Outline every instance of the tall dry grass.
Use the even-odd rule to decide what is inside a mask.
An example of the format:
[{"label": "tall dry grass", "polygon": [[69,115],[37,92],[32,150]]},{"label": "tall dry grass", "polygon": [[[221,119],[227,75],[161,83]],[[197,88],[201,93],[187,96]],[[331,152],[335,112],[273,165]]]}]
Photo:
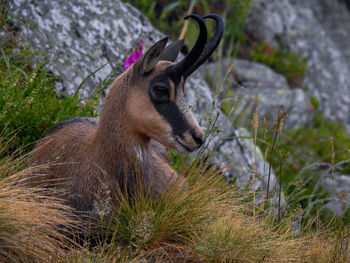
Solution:
[{"label": "tall dry grass", "polygon": [[222,175],[222,171],[197,158],[193,161],[183,160],[178,172],[186,178],[186,184],[173,184],[161,195],[155,195],[148,192],[140,186],[131,198],[120,194],[116,196],[113,214],[101,219],[100,227],[95,228],[100,232],[91,234],[94,240],[87,239],[84,248],[79,247],[71,238],[77,229],[73,209],[63,205],[64,201],[54,196],[52,190],[28,187],[25,182],[27,174],[37,174],[35,167],[23,169],[25,156],[19,159],[14,156],[6,156],[0,160],[0,262],[279,262],[344,263],[349,261],[349,229],[345,227],[336,230],[326,225],[317,229],[305,228],[296,232],[292,222],[287,219],[278,220],[267,210],[262,210],[255,205],[254,196],[227,182]]},{"label": "tall dry grass", "polygon": [[58,198],[49,195],[45,189],[35,188],[27,186],[25,176],[27,174],[35,174],[35,168],[27,169],[20,171],[17,170],[23,166],[23,159],[13,159],[12,156],[7,156],[1,159],[0,166],[0,262],[57,262],[57,260],[67,254],[73,247],[76,248],[77,244],[68,237],[77,230],[73,210],[69,207],[63,204],[63,201]]},{"label": "tall dry grass", "polygon": [[144,189],[137,192],[131,200],[118,195],[117,205],[111,218],[103,223],[105,231],[101,235],[96,247],[92,250],[86,249],[78,251],[66,262],[241,262],[347,262],[349,245],[345,234],[342,238],[320,229],[307,232],[295,233],[292,222],[286,220],[277,222],[270,213],[258,209],[246,194],[224,180],[220,170],[202,163],[196,162],[189,165],[185,163],[179,172],[187,177],[187,183],[186,187],[172,186],[161,196],[154,196],[150,194],[144,194]]}]

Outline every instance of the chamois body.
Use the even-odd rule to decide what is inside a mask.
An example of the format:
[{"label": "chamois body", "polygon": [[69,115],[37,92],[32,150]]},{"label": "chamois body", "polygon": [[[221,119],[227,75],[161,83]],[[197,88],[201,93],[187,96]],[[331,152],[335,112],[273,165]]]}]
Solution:
[{"label": "chamois body", "polygon": [[[66,195],[69,204],[77,209],[86,211],[103,209],[104,200],[110,199],[110,195],[115,187],[126,187],[122,184],[138,184],[136,176],[144,178],[144,187],[150,187],[153,192],[160,192],[168,184],[175,181],[178,174],[172,169],[167,160],[167,155],[164,146],[149,137],[143,136],[134,132],[136,124],[127,119],[128,113],[126,103],[136,103],[128,98],[127,86],[128,74],[127,72],[115,80],[111,87],[99,120],[95,118],[77,118],[59,123],[50,130],[46,137],[41,140],[32,154],[30,166],[43,165],[43,171],[45,175],[45,180],[58,179],[56,187],[61,187],[67,190]],[[150,121],[159,122],[157,115],[152,117]],[[147,109],[142,109],[143,114],[147,114]],[[160,130],[159,137],[164,132]],[[52,149],[49,153],[46,149]]]},{"label": "chamois body", "polygon": [[[184,99],[184,85],[186,78],[204,62],[216,48],[221,38],[223,30],[223,24],[221,18],[216,15],[210,15],[203,17],[193,14],[189,16],[199,24],[200,33],[195,45],[189,54],[178,63],[174,62],[184,42],[180,40],[166,47],[167,38],[162,39],[155,44],[133,65],[116,79],[111,86],[107,96],[99,119],[89,118],[77,118],[57,124],[38,144],[32,154],[30,161],[30,166],[39,166],[41,171],[45,176],[33,176],[33,183],[64,190],[64,196],[69,204],[79,210],[90,211],[108,210],[113,203],[113,194],[119,191],[130,194],[134,188],[141,184],[144,188],[158,194],[166,191],[167,187],[177,182],[180,186],[184,180],[172,169],[167,158],[166,148],[173,148],[182,153],[189,153],[199,148],[204,140],[204,134]],[[216,34],[207,42],[207,31],[204,18],[216,19]]]}]

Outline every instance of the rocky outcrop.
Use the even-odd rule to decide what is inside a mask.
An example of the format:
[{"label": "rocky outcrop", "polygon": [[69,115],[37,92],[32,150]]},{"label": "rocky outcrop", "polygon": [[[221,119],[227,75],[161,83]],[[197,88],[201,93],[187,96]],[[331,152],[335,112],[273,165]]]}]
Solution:
[{"label": "rocky outcrop", "polygon": [[[331,120],[341,121],[350,133],[350,50],[349,46],[350,40],[350,5],[348,0],[255,0],[252,11],[248,20],[248,30],[277,49],[280,43],[307,58],[307,72],[302,84],[307,90],[308,95],[318,99],[322,113]],[[326,171],[313,170],[313,174],[319,179],[319,183],[329,194],[327,207],[341,215],[350,204],[350,176],[341,174],[337,169],[332,175],[330,168]]]},{"label": "rocky outcrop", "polygon": [[349,112],[350,106],[350,50],[349,46],[350,40],[350,12],[346,5],[347,1],[337,0],[311,0],[307,1],[299,0],[254,0],[252,11],[248,20],[248,30],[259,38],[278,48],[280,43],[307,58],[307,72],[302,84],[303,87],[307,88],[309,96],[317,98],[320,103],[320,109],[326,117],[332,120],[338,120],[342,122],[350,133],[350,116]]},{"label": "rocky outcrop", "polygon": [[304,172],[311,171],[311,173],[308,177],[304,182],[304,183],[308,181],[313,180],[317,181],[313,189],[313,192],[308,196],[304,199],[309,203],[305,212],[309,213],[312,208],[315,204],[324,206],[321,208],[326,208],[334,212],[335,215],[342,216],[350,207],[350,196],[349,192],[350,186],[350,176],[348,175],[342,174],[342,166],[349,162],[346,160],[333,165],[328,163],[314,163],[309,165],[308,168],[304,169]]},{"label": "rocky outcrop", "polygon": [[[88,96],[119,72],[125,58],[142,38],[146,48],[164,36],[151,25],[147,18],[129,4],[124,4],[120,1],[105,0],[85,1],[72,0],[67,2],[63,0],[37,1],[14,0],[12,14],[19,28],[19,33],[26,42],[31,44],[34,50],[38,51],[39,55],[46,57],[49,62],[48,69],[63,81],[57,84],[57,88],[70,94],[74,93],[79,84],[90,74],[102,66],[105,66],[89,78],[84,84],[80,96]],[[210,123],[217,127],[207,140],[210,149],[214,149],[212,161],[220,165],[232,167],[227,173],[228,178],[237,178],[238,183],[243,184],[253,180],[252,167],[256,168],[256,181],[253,185],[257,188],[261,187],[265,192],[267,185],[267,173],[269,165],[265,162],[263,156],[258,149],[255,155],[255,148],[248,132],[243,129],[235,129],[220,110],[216,99],[198,71],[190,77],[186,84],[189,105],[193,105],[193,110],[203,127],[211,128]],[[271,188],[275,185],[276,181],[272,171],[271,178]]]},{"label": "rocky outcrop", "polygon": [[221,88],[224,93],[229,89],[233,90],[234,100],[235,100],[232,120],[239,119],[239,123],[247,123],[251,122],[253,114],[257,107],[260,118],[265,117],[270,124],[277,120],[277,112],[283,106],[287,116],[284,122],[284,127],[288,129],[296,129],[307,124],[312,119],[312,107],[309,99],[307,95],[302,89],[298,88],[290,89],[285,77],[275,72],[270,68],[262,64],[240,59],[225,59],[219,63],[221,74],[218,73],[218,67],[217,63],[212,63],[205,66],[203,70],[215,84],[221,81],[218,78],[224,79]]},{"label": "rocky outcrop", "polygon": [[101,87],[103,82],[108,80],[113,75],[122,72],[123,61],[140,40],[144,37],[145,45],[149,46],[164,36],[151,25],[149,21],[137,10],[130,5],[123,4],[119,1],[68,1],[60,0],[35,2],[22,0],[14,0],[12,14],[15,18],[21,37],[35,50],[48,61],[48,68],[53,74],[61,79],[62,83],[57,83],[56,88],[69,94],[73,94],[82,81],[95,71],[100,68],[97,72],[87,79],[80,92],[81,96],[88,97],[97,87]]},{"label": "rocky outcrop", "polygon": [[[207,131],[213,129],[212,133],[207,139],[208,149],[215,149],[212,152],[212,162],[223,167],[229,167],[226,173],[226,177],[231,180],[236,178],[238,183],[242,185],[250,183],[251,187],[260,188],[266,191],[267,187],[269,164],[265,161],[262,153],[259,148],[254,145],[253,140],[247,130],[243,128],[234,128],[231,121],[226,117],[218,107],[219,105],[217,100],[199,72],[197,72],[189,78],[186,85],[188,102],[192,107],[193,112],[200,123],[202,127],[207,127]],[[276,179],[273,171],[271,172],[270,190],[276,187]],[[251,172],[254,170],[256,171],[255,175]],[[253,182],[255,177],[255,184]]]},{"label": "rocky outcrop", "polygon": [[329,194],[328,202],[326,205],[327,208],[335,212],[339,216],[343,215],[346,210],[350,208],[350,196],[349,192],[350,186],[350,176],[337,173],[336,172],[333,176],[330,172],[322,181],[321,179],[321,185],[326,189]]}]

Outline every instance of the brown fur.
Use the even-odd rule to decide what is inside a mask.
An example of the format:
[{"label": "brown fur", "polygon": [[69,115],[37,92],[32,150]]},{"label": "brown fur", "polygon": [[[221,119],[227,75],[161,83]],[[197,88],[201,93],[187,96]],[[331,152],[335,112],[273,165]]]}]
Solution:
[{"label": "brown fur", "polygon": [[[134,185],[136,180],[135,166],[136,162],[140,173],[147,178],[146,186],[151,187],[153,192],[159,192],[171,182],[175,181],[178,176],[165,159],[165,147],[150,137],[157,137],[167,141],[171,132],[170,128],[155,111],[144,91],[139,85],[133,85],[135,80],[130,79],[129,70],[116,80],[111,87],[97,126],[87,122],[74,123],[59,130],[41,140],[32,154],[30,165],[48,165],[42,172],[48,175],[44,179],[64,179],[60,186],[68,190],[66,197],[70,205],[80,210],[94,210],[99,209],[99,202],[110,197],[100,192],[104,184],[125,187],[129,184]],[[157,69],[153,74],[157,74]]]},{"label": "brown fur", "polygon": [[[46,179],[59,179],[59,184],[55,184],[56,189],[63,189],[68,203],[79,210],[92,211],[109,210],[117,188],[125,193],[131,194],[138,182],[155,193],[161,193],[170,185],[175,182],[184,182],[171,167],[167,159],[165,147],[176,148],[176,143],[172,133],[172,128],[159,114],[154,107],[149,96],[148,91],[151,79],[160,74],[174,63],[162,61],[157,64],[154,60],[159,60],[159,53],[156,58],[148,57],[144,60],[137,63],[117,78],[112,85],[106,98],[104,106],[99,120],[95,119],[77,121],[73,121],[66,125],[55,129],[40,141],[31,155],[30,166],[43,165],[42,173],[46,175],[42,178],[33,176],[33,183],[54,185]],[[185,116],[201,137],[203,133],[189,111],[187,104],[181,106]],[[197,149],[193,137],[189,133],[184,135],[184,143],[192,149]],[[183,96],[183,80],[177,89],[179,96]],[[172,82],[171,93],[175,97],[175,86]],[[145,69],[150,72],[142,74]]]},{"label": "brown fur", "polygon": [[170,100],[173,101],[175,100],[175,85],[173,81],[170,81]]}]

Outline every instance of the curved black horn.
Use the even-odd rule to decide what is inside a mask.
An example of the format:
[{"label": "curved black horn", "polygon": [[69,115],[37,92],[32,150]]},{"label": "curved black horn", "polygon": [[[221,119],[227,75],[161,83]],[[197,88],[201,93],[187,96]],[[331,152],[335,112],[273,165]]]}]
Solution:
[{"label": "curved black horn", "polygon": [[211,18],[215,20],[216,24],[215,34],[214,35],[205,46],[205,47],[202,53],[197,61],[184,73],[184,77],[186,78],[192,74],[200,65],[204,63],[207,58],[212,54],[220,42],[221,39],[223,34],[224,28],[224,24],[220,16],[219,16],[215,14],[209,14],[205,16],[203,16],[204,19],[209,18]]},{"label": "curved black horn", "polygon": [[199,35],[197,40],[194,46],[188,55],[175,65],[174,64],[173,70],[177,75],[182,76],[187,72],[190,67],[196,62],[201,55],[204,49],[206,43],[207,37],[207,30],[204,19],[200,16],[196,14],[192,14],[184,18],[186,19],[191,18],[195,20],[199,26]]}]

